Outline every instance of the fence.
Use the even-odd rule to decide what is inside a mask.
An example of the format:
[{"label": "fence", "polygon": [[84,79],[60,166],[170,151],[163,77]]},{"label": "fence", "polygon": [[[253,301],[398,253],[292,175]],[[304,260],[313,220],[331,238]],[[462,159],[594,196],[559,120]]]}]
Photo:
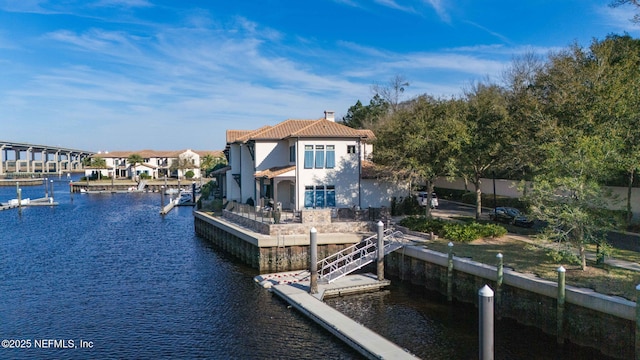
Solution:
[{"label": "fence", "polygon": [[[267,224],[288,223],[301,223],[300,211],[282,210],[278,211],[270,207],[262,207],[239,203],[235,201],[230,201],[226,207],[226,210],[249,219]],[[368,208],[364,209],[348,208],[334,208],[331,212],[331,222],[361,221],[377,221],[390,219],[390,213],[388,208],[383,207],[381,208]]]}]

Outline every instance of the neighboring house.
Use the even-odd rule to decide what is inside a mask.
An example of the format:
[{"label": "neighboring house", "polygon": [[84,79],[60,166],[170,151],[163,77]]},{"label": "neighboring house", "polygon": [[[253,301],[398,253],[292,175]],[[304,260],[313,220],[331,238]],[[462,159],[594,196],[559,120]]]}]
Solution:
[{"label": "neighboring house", "polygon": [[[166,177],[178,178],[183,179],[187,171],[193,171],[195,178],[200,178],[201,174],[200,165],[200,159],[206,155],[210,154],[215,157],[223,157],[222,151],[197,151],[186,149],[187,150],[169,151],[141,150],[142,151],[120,151],[97,153],[92,157],[99,157],[104,159],[106,164],[105,168],[101,169],[89,168],[85,171],[86,175],[90,176],[100,172],[102,176],[115,176],[117,178],[131,178],[137,175],[146,174],[155,179]],[[133,164],[128,163],[128,157],[133,154],[139,154],[143,159],[143,163],[137,163],[134,170]]]},{"label": "neighboring house", "polygon": [[366,207],[390,206],[390,198],[404,191],[401,187],[376,179],[375,175],[368,177],[363,173],[363,163],[367,163],[373,150],[371,142],[376,136],[369,130],[357,130],[335,122],[333,112],[327,111],[323,120],[287,120],[273,126],[265,126],[256,130],[227,130],[225,152],[229,166],[216,172],[218,176],[224,174],[222,191],[226,199],[245,203],[253,201],[256,205],[265,205],[271,200],[281,205],[283,209]]}]

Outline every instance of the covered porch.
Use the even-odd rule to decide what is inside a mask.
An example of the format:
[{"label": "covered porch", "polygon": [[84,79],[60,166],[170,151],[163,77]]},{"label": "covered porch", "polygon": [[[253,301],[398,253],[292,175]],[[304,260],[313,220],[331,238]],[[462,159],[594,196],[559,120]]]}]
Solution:
[{"label": "covered porch", "polygon": [[296,210],[295,200],[296,188],[295,175],[296,165],[287,166],[273,167],[265,170],[259,171],[254,174],[256,186],[256,197],[259,201],[258,205],[263,208],[266,207],[279,208],[282,210]]}]

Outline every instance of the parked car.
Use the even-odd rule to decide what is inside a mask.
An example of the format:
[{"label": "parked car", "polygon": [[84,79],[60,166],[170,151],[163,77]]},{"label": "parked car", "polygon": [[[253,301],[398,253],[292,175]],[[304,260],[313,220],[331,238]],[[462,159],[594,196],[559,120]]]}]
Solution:
[{"label": "parked car", "polygon": [[[417,196],[418,203],[422,206],[426,206],[427,204],[427,192],[419,192]],[[430,206],[433,210],[439,206],[439,203],[437,195],[435,192],[432,192],[431,197],[431,202]]]},{"label": "parked car", "polygon": [[518,209],[510,207],[497,207],[489,213],[489,218],[492,220],[501,222],[511,224],[522,227],[532,227],[534,224],[533,220],[529,219],[522,213]]}]

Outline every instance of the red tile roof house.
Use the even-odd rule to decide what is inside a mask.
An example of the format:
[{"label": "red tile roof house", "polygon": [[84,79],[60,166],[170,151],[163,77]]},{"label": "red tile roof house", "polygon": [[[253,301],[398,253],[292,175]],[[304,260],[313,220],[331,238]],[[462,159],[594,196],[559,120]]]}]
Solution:
[{"label": "red tile roof house", "polygon": [[271,199],[285,210],[294,210],[326,208],[369,208],[390,207],[392,197],[407,196],[409,192],[407,184],[393,183],[378,179],[369,160],[373,150],[374,133],[369,130],[357,130],[335,122],[333,111],[325,111],[325,117],[317,120],[287,120],[272,126],[265,126],[255,130],[227,130],[225,152],[229,165],[217,173],[223,173],[223,194],[227,200],[242,203],[252,202],[263,207]]},{"label": "red tile roof house", "polygon": [[[194,172],[194,178],[200,178],[200,159],[206,155],[209,154],[215,157],[223,157],[222,151],[197,151],[186,149],[187,150],[167,151],[148,150],[132,151],[118,151],[99,153],[92,156],[103,158],[106,164],[105,168],[99,169],[91,168],[85,169],[85,175],[89,176],[98,171],[104,176],[113,176],[114,172],[116,178],[131,178],[136,175],[147,174],[153,179],[163,178],[165,176],[183,179],[186,172],[190,170]],[[186,169],[177,169],[172,172],[171,167],[172,163],[178,159],[186,159],[192,162],[194,168]],[[128,161],[128,157],[133,154],[139,154],[143,159],[143,163],[135,165],[135,172],[133,166]]]}]

